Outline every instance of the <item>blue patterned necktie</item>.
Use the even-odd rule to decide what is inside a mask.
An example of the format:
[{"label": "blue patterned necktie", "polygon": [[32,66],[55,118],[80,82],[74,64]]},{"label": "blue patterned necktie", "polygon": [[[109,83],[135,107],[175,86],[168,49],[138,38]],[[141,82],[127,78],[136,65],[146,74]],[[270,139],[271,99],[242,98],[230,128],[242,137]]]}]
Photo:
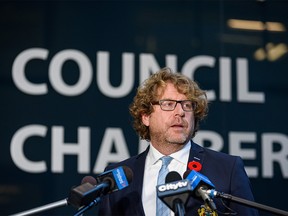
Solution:
[{"label": "blue patterned necktie", "polygon": [[[169,170],[167,168],[169,164],[173,158],[169,156],[163,156],[163,157],[159,159],[162,160],[162,165],[158,175],[157,185],[165,184],[165,180],[166,176],[167,175]],[[168,206],[167,207],[165,203],[163,203],[157,196],[156,201],[156,216],[166,216],[170,215],[170,210]]]}]

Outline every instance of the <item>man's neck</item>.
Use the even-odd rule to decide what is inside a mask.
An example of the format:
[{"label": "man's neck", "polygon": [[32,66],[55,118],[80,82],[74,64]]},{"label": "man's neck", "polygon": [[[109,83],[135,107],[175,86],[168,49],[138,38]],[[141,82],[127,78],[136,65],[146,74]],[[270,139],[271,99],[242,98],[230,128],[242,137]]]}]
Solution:
[{"label": "man's neck", "polygon": [[188,142],[187,140],[187,142],[182,144],[170,143],[160,143],[162,144],[157,143],[153,143],[153,141],[151,141],[151,143],[155,149],[157,149],[161,154],[166,155],[170,155],[181,150]]}]

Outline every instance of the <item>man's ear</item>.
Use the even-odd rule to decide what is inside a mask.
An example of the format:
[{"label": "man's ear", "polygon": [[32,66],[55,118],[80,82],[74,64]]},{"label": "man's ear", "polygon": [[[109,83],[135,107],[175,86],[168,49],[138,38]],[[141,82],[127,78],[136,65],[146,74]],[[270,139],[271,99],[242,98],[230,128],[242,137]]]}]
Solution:
[{"label": "man's ear", "polygon": [[150,115],[144,114],[142,114],[142,122],[144,125],[148,127],[150,123]]}]

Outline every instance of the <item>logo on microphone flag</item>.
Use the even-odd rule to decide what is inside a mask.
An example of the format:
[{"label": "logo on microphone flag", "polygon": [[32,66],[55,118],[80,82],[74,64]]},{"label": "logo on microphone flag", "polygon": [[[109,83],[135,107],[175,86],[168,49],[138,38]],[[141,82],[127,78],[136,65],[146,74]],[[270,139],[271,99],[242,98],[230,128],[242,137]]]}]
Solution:
[{"label": "logo on microphone flag", "polygon": [[123,167],[119,167],[113,170],[113,175],[115,179],[118,189],[120,190],[128,186],[129,184],[124,171]]},{"label": "logo on microphone flag", "polygon": [[205,176],[200,173],[196,172],[197,171],[192,170],[189,174],[186,179],[189,179],[191,182],[192,190],[195,190],[200,183],[201,182],[206,183],[204,184],[209,185],[209,187],[211,187],[215,188],[214,184]]}]

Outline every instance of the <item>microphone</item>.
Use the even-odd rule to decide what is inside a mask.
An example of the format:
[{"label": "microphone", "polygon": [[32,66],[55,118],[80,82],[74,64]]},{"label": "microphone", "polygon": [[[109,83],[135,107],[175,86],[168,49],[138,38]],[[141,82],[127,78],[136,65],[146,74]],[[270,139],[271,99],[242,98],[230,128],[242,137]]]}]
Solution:
[{"label": "microphone", "polygon": [[181,175],[177,172],[176,171],[172,171],[168,173],[165,178],[165,182],[166,184],[169,183],[176,181],[181,181],[182,179]]},{"label": "microphone", "polygon": [[131,182],[133,177],[133,172],[128,166],[122,166],[105,172],[97,176],[95,180],[92,176],[87,176],[82,179],[82,184],[76,187],[71,190],[67,200],[70,205],[77,208],[91,204],[95,199],[99,197],[116,191],[121,190],[128,186]]},{"label": "microphone", "polygon": [[81,184],[87,183],[87,182],[93,185],[96,185],[97,183],[97,182],[95,178],[91,176],[86,176],[82,179]]},{"label": "microphone", "polygon": [[[10,215],[12,216],[27,216],[32,215],[52,209],[60,207],[69,205],[68,200],[68,198],[66,198],[60,201],[55,202],[39,207],[31,209],[32,210],[28,210],[18,213]],[[94,178],[91,176],[87,176],[82,179],[81,185],[87,183],[91,184],[91,187],[97,183],[95,178]],[[79,188],[80,186],[76,187]],[[76,188],[75,186],[74,190]]]},{"label": "microphone", "polygon": [[183,177],[189,180],[192,188],[192,196],[197,197],[201,197],[204,202],[210,207],[212,211],[216,211],[217,210],[216,206],[214,202],[206,192],[206,190],[215,188],[214,184],[205,176],[199,173],[194,170],[190,171],[191,170],[188,170],[184,173]]},{"label": "microphone", "polygon": [[109,171],[107,171],[97,176],[97,180],[91,176],[87,176],[82,179],[81,185],[73,188],[70,192],[68,198],[42,206],[18,213],[12,215],[15,216],[27,216],[32,214],[36,214],[42,212],[52,209],[64,206],[71,205],[77,208],[82,207],[74,216],[80,215],[87,210],[99,202],[101,196],[119,190],[121,190],[126,187],[131,183],[133,176],[133,172],[129,167],[123,166],[124,167],[119,167]]},{"label": "microphone", "polygon": [[182,180],[180,174],[174,171],[168,173],[165,179],[166,183],[162,185],[156,186],[157,192],[157,196],[174,212],[176,216],[184,216],[185,214],[185,206],[189,197],[191,190],[191,188],[189,180]]}]

